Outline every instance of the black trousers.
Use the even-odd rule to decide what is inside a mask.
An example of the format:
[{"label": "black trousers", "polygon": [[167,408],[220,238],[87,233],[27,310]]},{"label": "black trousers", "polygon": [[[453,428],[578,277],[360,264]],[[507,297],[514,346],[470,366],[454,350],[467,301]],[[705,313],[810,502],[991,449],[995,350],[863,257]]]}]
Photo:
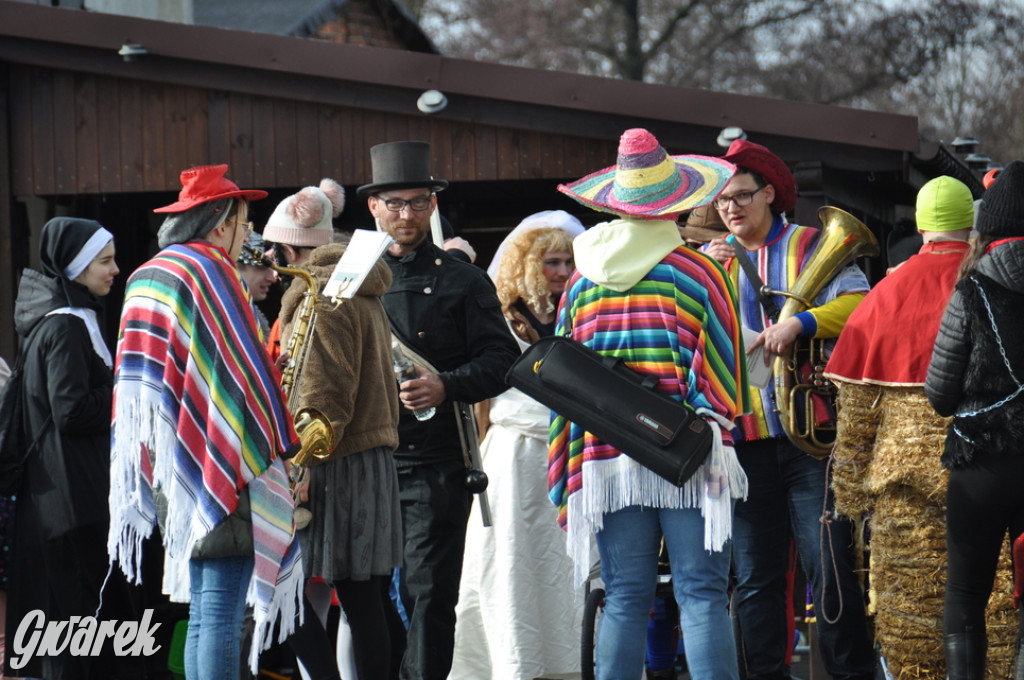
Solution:
[{"label": "black trousers", "polygon": [[399,466],[398,471],[404,538],[404,560],[400,582],[400,594],[409,619],[407,642],[400,673],[401,680],[445,680],[450,672],[454,648],[455,608],[458,600],[467,525],[471,504],[471,495],[465,485],[465,466],[461,460],[437,464]]},{"label": "black trousers", "polygon": [[985,610],[993,585],[998,561],[1007,530],[1011,542],[1024,531],[1024,456],[1019,450],[998,454],[978,452],[968,468],[951,471],[947,493],[946,532],[948,559],[943,629],[945,634],[985,631]]}]

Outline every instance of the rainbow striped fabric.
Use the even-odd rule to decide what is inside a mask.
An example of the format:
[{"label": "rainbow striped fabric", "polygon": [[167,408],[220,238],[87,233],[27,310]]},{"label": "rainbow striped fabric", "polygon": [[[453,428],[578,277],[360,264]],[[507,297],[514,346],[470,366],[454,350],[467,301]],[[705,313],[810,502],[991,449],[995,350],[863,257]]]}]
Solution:
[{"label": "rainbow striped fabric", "polygon": [[[746,409],[747,377],[732,287],[723,269],[711,259],[682,246],[671,252],[631,289],[621,293],[599,285],[578,273],[573,276],[560,304],[557,333],[564,334],[571,330],[572,337],[602,354],[619,357],[634,370],[659,377],[659,391],[700,411],[713,413],[728,425]],[[551,500],[559,509],[559,523],[567,528],[570,500],[584,488],[584,464],[598,466],[619,459],[622,454],[561,416],[553,415],[550,431],[548,482]],[[653,497],[628,499],[634,504],[647,500],[652,507],[668,507]],[[620,508],[595,506],[586,512],[596,514]],[[705,495],[701,478],[699,496]]]},{"label": "rainbow striped fabric", "polygon": [[274,623],[280,618],[282,641],[292,629],[301,610],[302,567],[292,519],[293,504],[280,455],[295,446],[298,440],[272,365],[259,339],[255,318],[234,263],[223,249],[198,241],[168,247],[133,273],[128,282],[116,356],[112,436],[109,553],[131,579],[140,580],[141,544],[157,522],[154,489],[166,497],[168,510],[164,530],[165,563],[164,590],[174,601],[189,601],[188,565],[194,544],[236,508],[241,489],[249,488],[255,550],[255,567],[247,598],[254,607],[256,629],[249,662],[255,673],[259,650],[269,646]]},{"label": "rainbow striped fabric", "polygon": [[[816,247],[821,232],[818,228],[800,226],[783,221],[781,214],[776,216],[764,246],[749,253],[764,284],[774,290],[791,291],[797,278]],[[739,441],[786,436],[774,405],[774,381],[770,381],[766,388],[751,388],[751,413],[739,419],[734,437]],[[740,317],[744,327],[760,332],[770,323],[755,293],[755,286],[750,283],[738,262],[733,259],[728,264],[731,279],[738,295]],[[841,270],[822,289],[815,301],[815,305],[820,305],[841,295],[855,293],[865,294],[870,287],[864,274],[853,264]],[[776,305],[781,309],[787,298],[775,296]]]}]

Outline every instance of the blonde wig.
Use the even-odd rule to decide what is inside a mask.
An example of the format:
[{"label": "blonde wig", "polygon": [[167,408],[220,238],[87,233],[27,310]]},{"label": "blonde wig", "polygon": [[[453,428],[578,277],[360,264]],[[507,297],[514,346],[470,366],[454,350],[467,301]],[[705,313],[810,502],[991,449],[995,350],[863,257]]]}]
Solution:
[{"label": "blonde wig", "polygon": [[517,300],[522,299],[530,309],[545,313],[553,311],[555,307],[552,301],[544,271],[544,255],[553,252],[573,252],[573,236],[560,227],[542,227],[523,232],[505,247],[495,284],[504,314]]}]

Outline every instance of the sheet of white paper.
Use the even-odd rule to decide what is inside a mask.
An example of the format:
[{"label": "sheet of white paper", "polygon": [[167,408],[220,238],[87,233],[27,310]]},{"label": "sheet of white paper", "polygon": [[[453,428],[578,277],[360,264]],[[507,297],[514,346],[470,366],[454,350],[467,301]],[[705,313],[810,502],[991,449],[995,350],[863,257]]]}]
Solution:
[{"label": "sheet of white paper", "polygon": [[345,252],[333,271],[324,290],[324,296],[328,298],[340,297],[349,298],[354,296],[375,262],[393,241],[392,237],[383,232],[355,229]]},{"label": "sheet of white paper", "polygon": [[[747,364],[749,384],[753,387],[762,388],[767,387],[773,375],[771,363],[766,365],[764,361],[764,348],[761,346],[751,353],[747,354]],[[744,326],[742,329],[744,345],[745,349],[751,345],[760,333]]]}]

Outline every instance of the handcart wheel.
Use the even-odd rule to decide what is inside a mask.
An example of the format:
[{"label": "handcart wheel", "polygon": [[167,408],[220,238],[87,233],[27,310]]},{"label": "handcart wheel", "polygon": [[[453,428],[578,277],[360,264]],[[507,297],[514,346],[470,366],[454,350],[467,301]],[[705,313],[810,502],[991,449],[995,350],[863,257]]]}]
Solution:
[{"label": "handcart wheel", "polygon": [[585,602],[583,613],[582,626],[581,653],[581,680],[595,680],[595,648],[598,620],[605,603],[605,589],[597,588],[590,591]]}]

